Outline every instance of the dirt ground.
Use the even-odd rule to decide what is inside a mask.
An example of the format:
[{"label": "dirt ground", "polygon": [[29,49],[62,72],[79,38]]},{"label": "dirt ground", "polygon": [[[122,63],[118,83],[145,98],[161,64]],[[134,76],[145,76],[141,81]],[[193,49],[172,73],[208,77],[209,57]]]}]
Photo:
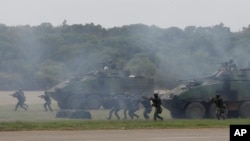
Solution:
[{"label": "dirt ground", "polygon": [[[7,132],[0,132],[0,141],[60,141],[81,141],[85,140],[90,141],[164,141],[162,140],[169,141],[201,141],[199,140],[206,141],[229,141],[229,129],[151,129],[143,130],[95,130],[73,131],[29,131]],[[43,91],[24,91],[27,98],[26,102],[30,104],[39,104],[44,102],[38,96],[43,94]],[[0,94],[0,105],[5,105],[16,104],[16,99],[10,96],[14,91],[2,91]]]}]

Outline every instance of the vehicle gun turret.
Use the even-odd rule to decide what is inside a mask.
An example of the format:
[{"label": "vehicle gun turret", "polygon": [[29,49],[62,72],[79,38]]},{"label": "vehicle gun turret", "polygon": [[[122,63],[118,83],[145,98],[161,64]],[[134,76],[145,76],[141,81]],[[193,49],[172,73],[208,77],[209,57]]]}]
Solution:
[{"label": "vehicle gun turret", "polygon": [[216,74],[210,77],[204,77],[203,81],[189,81],[171,90],[169,96],[165,96],[162,100],[163,101],[162,105],[170,111],[172,117],[175,118],[216,118],[215,109],[215,105],[212,103],[210,103],[206,100],[210,97],[215,97],[216,92],[220,92],[221,96],[226,104],[226,113],[225,113],[227,117],[238,118],[238,117],[245,118],[250,118],[250,111],[249,113],[250,106],[250,68],[245,68],[241,69],[223,69],[219,70]]}]

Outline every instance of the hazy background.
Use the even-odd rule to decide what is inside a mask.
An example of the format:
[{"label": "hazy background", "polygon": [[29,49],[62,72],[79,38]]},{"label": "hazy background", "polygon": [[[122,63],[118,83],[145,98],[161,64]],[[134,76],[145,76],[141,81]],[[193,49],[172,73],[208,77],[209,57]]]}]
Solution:
[{"label": "hazy background", "polygon": [[1,0],[0,11],[0,23],[8,25],[39,25],[44,22],[48,22],[56,26],[61,24],[66,19],[69,24],[81,24],[92,23],[99,24],[106,28],[125,25],[141,23],[148,25],[155,25],[162,28],[166,28],[174,26],[181,28],[185,28],[187,26],[211,26],[222,23],[233,31],[238,31],[242,29],[242,27],[247,27],[250,22],[249,10],[250,0]]},{"label": "hazy background", "polygon": [[134,74],[147,76],[155,78],[157,85],[166,88],[171,88],[176,86],[180,79],[186,79],[202,77],[217,70],[220,62],[227,61],[232,58],[240,67],[245,67],[249,65],[250,41],[250,18],[248,14],[248,8],[250,1],[244,0],[210,0],[208,1],[202,0],[110,0],[8,0],[1,1],[0,10],[0,89],[7,90],[12,90],[21,87],[26,89],[39,90],[52,86],[60,82],[77,74],[83,74],[96,69],[98,63],[108,61],[112,59],[118,62],[118,65],[130,70]]}]

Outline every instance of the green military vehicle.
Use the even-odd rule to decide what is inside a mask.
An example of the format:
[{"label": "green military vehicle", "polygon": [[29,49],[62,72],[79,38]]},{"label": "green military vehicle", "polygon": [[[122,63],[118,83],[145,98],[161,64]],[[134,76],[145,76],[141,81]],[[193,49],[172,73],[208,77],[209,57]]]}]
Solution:
[{"label": "green military vehicle", "polygon": [[130,75],[130,72],[128,70],[120,69],[116,67],[111,67],[107,65],[100,70],[96,71],[80,76],[72,78],[61,83],[53,87],[47,91],[50,96],[56,101],[60,109],[64,110],[67,109],[98,109],[102,106],[103,108],[107,109],[111,108],[114,95],[118,94],[131,93],[142,94],[146,96],[152,95],[154,88],[154,81],[153,79],[140,76],[136,76]]},{"label": "green military vehicle", "polygon": [[210,101],[209,98],[214,97],[218,91],[224,101],[226,108],[225,116],[229,118],[239,118],[237,117],[246,118],[250,118],[250,68],[238,69],[231,70],[224,67],[225,68],[220,70],[213,75],[204,78],[199,80],[195,80],[189,81],[175,88],[162,98],[162,105],[170,111],[172,118],[187,118],[191,119],[212,118],[216,118],[216,108],[215,104]]}]

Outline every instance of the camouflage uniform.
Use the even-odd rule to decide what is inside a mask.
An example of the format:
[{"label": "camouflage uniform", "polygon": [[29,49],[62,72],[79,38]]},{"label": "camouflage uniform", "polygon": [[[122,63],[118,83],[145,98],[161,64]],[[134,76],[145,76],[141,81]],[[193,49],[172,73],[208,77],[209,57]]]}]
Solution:
[{"label": "camouflage uniform", "polygon": [[24,95],[24,93],[20,88],[19,90],[15,92],[12,96],[17,98],[18,100],[18,101],[15,107],[15,111],[17,111],[18,107],[20,107],[24,109],[26,112],[28,107],[28,106],[29,105],[25,104],[26,98]]},{"label": "camouflage uniform", "polygon": [[220,99],[220,95],[216,95],[216,97],[212,98],[212,102],[214,102],[216,106],[216,116],[219,121],[221,117],[224,121],[225,117],[224,115],[226,108],[224,105],[224,103],[222,99],[221,97]]},{"label": "camouflage uniform", "polygon": [[48,111],[48,109],[52,112],[53,111],[51,107],[51,99],[49,95],[48,96],[47,92],[44,93],[46,94],[39,96],[45,100],[44,107],[45,111]]},{"label": "camouflage uniform", "polygon": [[127,113],[129,109],[128,107],[129,105],[129,101],[128,94],[124,94],[126,95],[121,99],[120,100],[119,104],[120,104],[121,109],[125,110],[123,112],[124,116],[123,120],[124,118],[126,121],[127,117]]},{"label": "camouflage uniform", "polygon": [[119,101],[116,96],[113,100],[113,104],[111,109],[109,113],[109,117],[106,119],[110,120],[112,117],[113,112],[118,120],[120,119],[120,118],[118,114],[118,112],[119,112],[121,108],[120,107]]},{"label": "camouflage uniform", "polygon": [[124,93],[121,99],[120,100],[120,106],[122,110],[123,108],[124,112],[124,119],[127,119],[127,111],[131,119],[133,119],[135,116],[138,120],[139,116],[136,114],[135,113],[139,108],[139,104],[137,99],[133,97],[135,96],[131,93],[126,93],[128,92]]},{"label": "camouflage uniform", "polygon": [[148,114],[152,111],[152,107],[149,99],[143,98],[140,100],[141,105],[142,104],[144,108],[144,110],[143,115],[146,120],[150,119],[149,115]]},{"label": "camouflage uniform", "polygon": [[132,120],[134,116],[135,117],[138,119],[140,117],[136,114],[135,113],[138,109],[139,111],[139,101],[136,99],[132,99],[132,98],[128,100],[127,106],[127,110],[129,115]]},{"label": "camouflage uniform", "polygon": [[157,118],[161,120],[162,122],[163,118],[160,116],[158,115],[162,113],[161,100],[158,96],[158,94],[156,93],[154,93],[154,98],[151,97],[150,99],[153,103],[152,106],[155,107],[154,118],[155,121],[157,121]]}]

